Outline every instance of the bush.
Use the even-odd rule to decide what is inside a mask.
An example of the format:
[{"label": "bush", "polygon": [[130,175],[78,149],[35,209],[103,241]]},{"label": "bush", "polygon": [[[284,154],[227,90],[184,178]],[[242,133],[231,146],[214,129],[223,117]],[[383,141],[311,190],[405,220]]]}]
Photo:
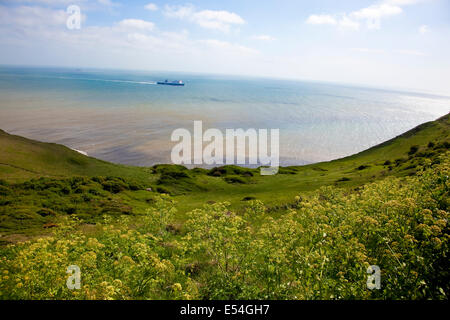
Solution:
[{"label": "bush", "polygon": [[293,168],[288,168],[280,167],[278,173],[279,174],[297,174],[297,170]]},{"label": "bush", "polygon": [[[146,213],[132,220],[123,217],[116,219],[105,217],[94,237],[90,237],[80,231],[83,222],[75,219],[62,219],[58,226],[52,223],[53,236],[10,245],[0,248],[0,299],[264,299],[368,299],[405,300],[447,299],[450,293],[448,260],[449,254],[449,210],[450,159],[449,152],[440,158],[440,164],[433,165],[427,160],[416,176],[399,178],[391,177],[360,187],[353,193],[346,188],[325,187],[293,199],[292,205],[272,215],[261,201],[254,200],[246,204],[244,212],[233,212],[228,202],[209,204],[186,214],[183,226],[178,226],[174,220],[176,216],[175,202],[167,195],[155,195],[154,204]],[[81,290],[69,290],[66,286],[68,265],[78,265],[83,273]],[[381,270],[381,290],[367,290],[367,267],[377,264]],[[16,211],[16,219],[24,224],[36,214],[25,209]]]},{"label": "bush", "polygon": [[47,208],[43,208],[37,211],[37,212],[40,216],[44,217],[49,216],[56,216],[56,213],[52,210]]},{"label": "bush", "polygon": [[208,175],[217,177],[233,175],[238,175],[244,177],[254,177],[254,172],[253,174],[254,169],[250,169],[236,166],[232,165],[226,165],[228,166],[216,167],[212,169],[208,172]]},{"label": "bush", "polygon": [[408,150],[408,155],[412,155],[416,153],[419,149],[419,146],[415,145],[413,146],[411,146],[409,152]]},{"label": "bush", "polygon": [[118,193],[125,190],[129,189],[128,185],[125,182],[118,178],[108,178],[107,180],[102,182],[102,187],[103,185],[104,190],[108,191],[112,193]]},{"label": "bush", "polygon": [[245,184],[248,182],[239,176],[233,175],[232,176],[228,176],[224,177],[224,179],[227,183],[234,184]]},{"label": "bush", "polygon": [[9,195],[11,193],[11,189],[6,186],[0,184],[0,195],[5,196]]},{"label": "bush", "polygon": [[157,188],[156,186],[156,191],[161,194],[171,194],[169,190],[163,187],[159,186]]},{"label": "bush", "polygon": [[396,167],[397,166],[398,166],[407,161],[407,159],[403,158],[399,158],[395,160]]}]

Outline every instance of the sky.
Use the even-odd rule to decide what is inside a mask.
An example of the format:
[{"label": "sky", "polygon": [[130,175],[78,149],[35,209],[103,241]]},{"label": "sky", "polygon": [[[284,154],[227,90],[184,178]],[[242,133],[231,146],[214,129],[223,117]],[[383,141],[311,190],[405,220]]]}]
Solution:
[{"label": "sky", "polygon": [[[60,66],[82,68],[103,68],[160,71],[174,71],[271,77],[362,85],[384,88],[404,89],[450,95],[450,0],[317,0],[313,1],[287,0],[207,0],[199,1],[51,0],[0,0],[0,65]],[[80,28],[74,28],[74,12],[67,9],[74,4],[80,9]]]}]

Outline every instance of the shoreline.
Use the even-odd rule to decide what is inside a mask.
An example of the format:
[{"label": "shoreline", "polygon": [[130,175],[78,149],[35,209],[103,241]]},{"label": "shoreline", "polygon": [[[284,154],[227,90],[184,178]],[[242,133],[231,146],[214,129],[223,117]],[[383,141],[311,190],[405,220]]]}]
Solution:
[{"label": "shoreline", "polygon": [[[440,121],[450,116],[450,112],[445,115],[440,117],[435,120],[425,122],[397,136],[368,148],[356,153],[330,160],[299,164],[287,165],[280,165],[279,168],[294,168],[331,163],[342,160],[350,159],[365,153],[370,152],[384,146],[388,145],[399,138],[406,137],[420,130],[437,121]],[[126,164],[112,161],[104,160],[88,154],[87,152],[58,143],[51,143],[58,145],[63,146],[84,156],[100,161],[103,161],[115,165],[137,168],[151,168],[157,166],[180,166],[184,167],[188,170],[201,169],[209,170],[221,167],[238,167],[246,169],[258,169],[268,166],[254,165],[231,164],[203,165],[205,166],[188,165],[179,165],[171,163],[156,163],[149,166],[145,166]],[[0,132],[4,132],[10,135],[22,138],[23,136],[11,134],[4,130],[0,129]],[[37,141],[40,143],[49,143],[31,139],[29,140]]]}]

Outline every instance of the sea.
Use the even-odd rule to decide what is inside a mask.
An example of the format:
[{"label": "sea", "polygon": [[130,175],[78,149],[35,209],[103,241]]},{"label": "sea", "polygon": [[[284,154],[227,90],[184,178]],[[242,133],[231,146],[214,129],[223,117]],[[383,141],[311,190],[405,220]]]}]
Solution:
[{"label": "sea", "polygon": [[[160,163],[171,163],[171,151],[176,142],[171,142],[171,134],[175,129],[184,128],[192,132],[194,121],[202,120],[204,129],[217,128],[223,132],[227,129],[279,129],[280,164],[284,166],[305,164],[331,160],[357,153],[394,137],[422,123],[436,119],[450,112],[450,97],[430,94],[327,83],[248,77],[162,72],[0,66],[0,129],[9,133],[41,141],[58,143],[86,153],[90,156],[116,163],[141,166],[150,166]],[[167,80],[184,80],[185,87],[157,85],[156,81]]]}]

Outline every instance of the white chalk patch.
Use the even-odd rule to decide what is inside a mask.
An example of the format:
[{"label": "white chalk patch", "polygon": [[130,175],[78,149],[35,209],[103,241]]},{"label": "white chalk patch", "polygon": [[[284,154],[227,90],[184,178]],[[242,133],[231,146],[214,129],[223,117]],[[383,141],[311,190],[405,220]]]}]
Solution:
[{"label": "white chalk patch", "polygon": [[71,149],[80,153],[86,156],[88,156],[87,152],[75,149],[71,148]]}]

